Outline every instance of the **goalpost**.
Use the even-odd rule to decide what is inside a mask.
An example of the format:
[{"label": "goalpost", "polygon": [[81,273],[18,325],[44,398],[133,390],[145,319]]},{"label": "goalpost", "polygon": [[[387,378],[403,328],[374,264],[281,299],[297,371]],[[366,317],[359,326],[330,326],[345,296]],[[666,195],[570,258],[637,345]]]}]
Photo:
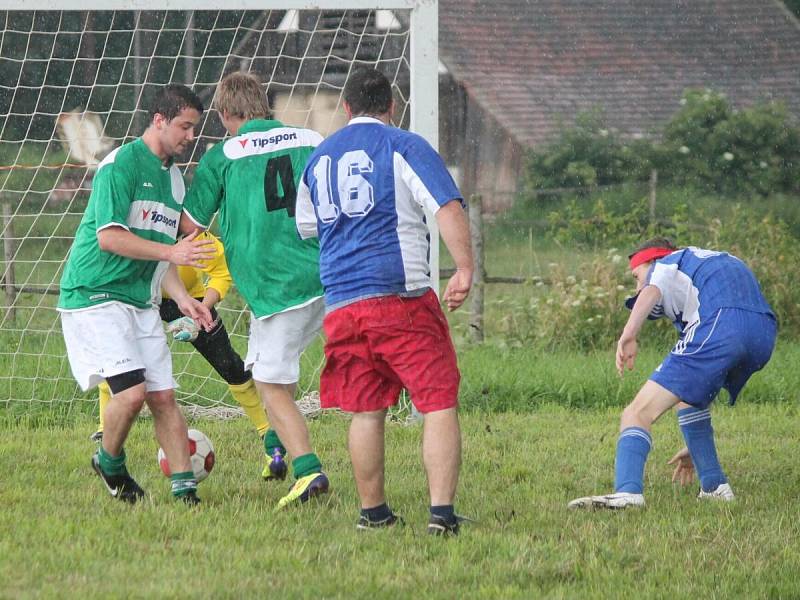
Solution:
[{"label": "goalpost", "polygon": [[[418,132],[436,147],[438,142],[438,0],[235,0],[225,3],[213,0],[61,0],[0,0],[0,229],[3,241],[2,286],[0,293],[0,407],[9,412],[93,410],[97,391],[82,393],[72,377],[65,354],[56,305],[59,282],[65,259],[89,196],[96,164],[109,150],[142,134],[147,124],[147,103],[156,88],[171,81],[190,85],[209,108],[217,82],[231,70],[256,71],[265,82],[275,116],[287,124],[310,127],[327,136],[345,123],[341,93],[348,73],[357,65],[377,66],[393,83],[397,108],[394,124]],[[238,410],[221,379],[187,343],[171,342],[179,403],[221,413]],[[239,354],[245,354],[249,313],[234,289],[218,308]],[[225,136],[216,112],[207,110],[198,129],[197,144],[179,161],[188,179],[205,149]],[[301,370],[300,395],[314,394],[322,361],[321,342],[305,354]],[[438,233],[430,217],[432,277],[438,285]]]}]

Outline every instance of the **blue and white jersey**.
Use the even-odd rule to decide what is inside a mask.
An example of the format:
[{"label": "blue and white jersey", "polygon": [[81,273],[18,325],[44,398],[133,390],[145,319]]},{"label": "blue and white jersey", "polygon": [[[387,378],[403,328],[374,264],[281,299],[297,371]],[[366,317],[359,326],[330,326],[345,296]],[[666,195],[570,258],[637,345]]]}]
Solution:
[{"label": "blue and white jersey", "polygon": [[685,333],[688,329],[716,314],[720,308],[736,308],[775,316],[762,294],[758,282],[750,269],[739,258],[724,252],[717,252],[689,246],[655,261],[648,272],[647,283],[655,286],[661,291],[662,297],[650,314],[650,318],[667,317],[672,321],[678,330]]},{"label": "blue and white jersey", "polygon": [[423,208],[435,213],[448,202],[463,198],[438,153],[419,135],[387,125],[371,117],[356,117],[345,127],[321,143],[310,157],[303,174],[297,195],[296,220],[298,230],[302,238],[318,236],[320,240],[320,274],[327,306],[331,306],[372,296],[410,293],[431,287],[429,259],[429,235]]}]

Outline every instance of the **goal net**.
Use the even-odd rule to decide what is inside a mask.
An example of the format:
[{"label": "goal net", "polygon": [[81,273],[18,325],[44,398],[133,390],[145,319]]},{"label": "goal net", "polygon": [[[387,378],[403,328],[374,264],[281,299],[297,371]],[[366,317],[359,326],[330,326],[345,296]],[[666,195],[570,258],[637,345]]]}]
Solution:
[{"label": "goal net", "polygon": [[[166,10],[126,10],[119,0],[59,3],[68,10],[49,11],[44,0],[22,3],[0,0],[0,227],[3,249],[0,325],[0,404],[9,412],[95,410],[96,389],[83,394],[71,376],[56,306],[60,276],[75,232],[89,197],[97,164],[110,150],[140,135],[146,127],[148,101],[159,87],[173,81],[191,86],[209,109],[216,85],[225,74],[237,70],[255,72],[264,80],[275,117],[287,124],[309,127],[327,135],[345,124],[341,93],[349,72],[359,65],[375,66],[391,78],[395,93],[397,126],[414,129],[436,144],[437,66],[436,3],[429,0],[320,1],[310,2],[237,2],[241,10],[191,10],[179,0],[152,5]],[[222,380],[189,344],[171,342],[179,402],[202,411],[234,412],[238,409]],[[215,111],[207,109],[199,126],[196,144],[179,160],[190,186],[193,170],[205,150],[226,134]],[[234,287],[218,308],[238,352],[244,357],[250,314]],[[320,339],[303,356],[298,396],[313,400],[323,359]]]}]

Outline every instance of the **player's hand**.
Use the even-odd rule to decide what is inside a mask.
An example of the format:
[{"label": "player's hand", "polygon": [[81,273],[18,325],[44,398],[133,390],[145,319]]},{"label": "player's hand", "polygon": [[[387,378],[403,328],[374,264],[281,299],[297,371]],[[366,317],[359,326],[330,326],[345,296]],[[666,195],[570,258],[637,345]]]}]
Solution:
[{"label": "player's hand", "polygon": [[625,366],[629,371],[633,369],[638,351],[638,343],[635,336],[634,338],[623,334],[618,341],[615,361],[617,370],[620,376],[623,375]]},{"label": "player's hand", "polygon": [[192,342],[197,339],[200,329],[196,322],[191,318],[187,316],[183,316],[168,323],[166,330],[168,333],[172,333],[174,340],[184,342]]},{"label": "player's hand", "polygon": [[170,247],[169,258],[169,262],[178,265],[197,267],[202,268],[205,261],[213,259],[215,255],[214,242],[207,239],[203,239],[199,240],[195,239],[199,234],[200,230],[195,230],[180,240],[174,245]]},{"label": "player's hand", "polygon": [[193,320],[200,327],[206,331],[210,331],[215,327],[216,323],[212,317],[210,310],[202,303],[191,297],[188,297],[184,300],[180,301],[174,299],[182,313]]},{"label": "player's hand", "polygon": [[471,288],[473,277],[473,269],[459,268],[449,280],[443,296],[443,300],[446,304],[449,310],[453,311],[463,304],[467,297]]},{"label": "player's hand", "polygon": [[672,476],[672,483],[676,482],[683,486],[693,482],[695,473],[695,469],[688,448],[685,447],[679,451],[669,460],[667,464],[675,466]]}]

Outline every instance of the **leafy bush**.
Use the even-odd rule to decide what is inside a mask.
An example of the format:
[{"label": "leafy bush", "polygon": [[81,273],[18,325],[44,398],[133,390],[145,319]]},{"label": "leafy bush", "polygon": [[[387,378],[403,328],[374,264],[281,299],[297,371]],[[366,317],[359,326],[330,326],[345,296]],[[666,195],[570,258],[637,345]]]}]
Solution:
[{"label": "leafy bush", "polygon": [[521,198],[541,197],[543,191],[556,188],[584,188],[583,193],[589,193],[598,186],[646,180],[653,168],[659,169],[659,180],[695,187],[705,193],[711,191],[734,195],[758,193],[762,195],[800,191],[800,128],[781,103],[765,103],[741,110],[734,109],[724,95],[710,90],[687,90],[680,102],[681,107],[664,129],[660,140],[623,140],[617,131],[608,128],[599,113],[579,114],[573,126],[562,128],[557,139],[542,149],[530,151],[522,177]]},{"label": "leafy bush", "polygon": [[776,103],[763,104],[739,111],[732,109],[723,95],[707,90],[690,90],[683,96],[681,109],[665,128],[662,142],[654,147],[653,162],[665,179],[730,194],[756,193],[765,194],[781,191],[792,191],[800,189],[800,128],[791,121],[784,107]]},{"label": "leafy bush", "polygon": [[[518,294],[498,300],[496,308],[502,315],[496,328],[507,346],[514,347],[530,347],[552,350],[558,349],[605,350],[613,347],[630,313],[624,307],[624,300],[633,292],[634,284],[627,267],[627,260],[617,249],[613,248],[585,264],[577,274],[571,274],[559,264],[551,264],[548,280],[537,277]],[[675,341],[674,331],[665,323],[660,327],[645,327],[643,337],[656,339],[668,345]]]},{"label": "leafy bush", "polygon": [[621,141],[617,132],[607,127],[601,115],[597,113],[580,113],[573,127],[562,127],[558,138],[540,151],[532,151],[527,158],[527,165],[523,177],[523,189],[530,192],[555,188],[588,188],[622,182],[641,170],[641,155]]}]

